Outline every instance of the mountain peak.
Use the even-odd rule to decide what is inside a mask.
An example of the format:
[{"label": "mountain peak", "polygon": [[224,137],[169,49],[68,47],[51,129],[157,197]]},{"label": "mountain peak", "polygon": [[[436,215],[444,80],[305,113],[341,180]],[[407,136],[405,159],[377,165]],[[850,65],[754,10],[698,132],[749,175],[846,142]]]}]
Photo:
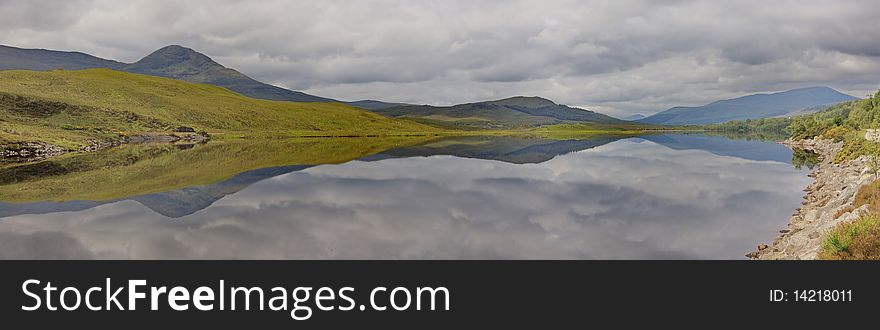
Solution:
[{"label": "mountain peak", "polygon": [[178,51],[197,52],[193,50],[193,49],[179,45],[173,44],[161,48],[156,51],[157,52],[170,51]]},{"label": "mountain peak", "polygon": [[171,45],[159,49],[127,67],[126,71],[135,73],[158,76],[197,82],[208,82],[234,79],[235,80],[251,80],[236,71],[227,68],[217,63],[207,56],[192,49],[177,45]]},{"label": "mountain peak", "polygon": [[170,45],[161,48],[148,55],[139,61],[133,64],[134,65],[149,63],[161,64],[165,65],[184,62],[191,62],[196,65],[210,64],[219,65],[206,55],[189,48],[178,45]]},{"label": "mountain peak", "polygon": [[789,92],[798,91],[832,91],[837,92],[836,90],[830,87],[826,86],[812,86],[810,87],[797,88],[795,89],[789,90]]},{"label": "mountain peak", "polygon": [[504,99],[490,102],[488,103],[492,103],[507,106],[516,106],[532,108],[537,108],[550,106],[554,106],[557,104],[550,100],[543,98],[535,96],[530,97],[522,96],[516,96]]},{"label": "mountain peak", "polygon": [[642,119],[646,118],[646,116],[640,113],[636,113],[622,118],[621,119],[629,121],[633,121]]}]

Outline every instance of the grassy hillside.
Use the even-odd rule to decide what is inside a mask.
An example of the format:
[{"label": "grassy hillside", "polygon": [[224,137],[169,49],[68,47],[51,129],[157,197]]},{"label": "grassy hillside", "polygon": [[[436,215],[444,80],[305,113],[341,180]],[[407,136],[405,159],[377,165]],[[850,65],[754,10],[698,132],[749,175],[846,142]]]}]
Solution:
[{"label": "grassy hillside", "polygon": [[120,133],[169,131],[178,126],[187,126],[211,132],[259,132],[263,135],[296,136],[349,136],[422,134],[435,132],[439,129],[403,120],[391,119],[346,105],[331,103],[298,103],[252,99],[212,85],[191,83],[172,79],[126,73],[104,69],[91,69],[79,71],[0,71],[0,142],[52,141],[62,146],[77,146],[90,139],[103,138]]},{"label": "grassy hillside", "polygon": [[[185,47],[174,45],[164,47],[152,53],[135,63],[131,64],[108,60],[77,52],[69,52],[38,49],[24,49],[0,45],[0,70],[30,70],[41,71],[58,69],[75,70],[104,68],[133,73],[176,79],[198,83],[206,83],[226,88],[243,95],[254,98],[279,101],[304,102],[341,102],[336,100],[312,95],[267,84],[251,78],[234,69],[226,67],[214,61],[206,55]],[[404,105],[371,100],[349,102],[342,102],[362,109],[378,109]]]}]

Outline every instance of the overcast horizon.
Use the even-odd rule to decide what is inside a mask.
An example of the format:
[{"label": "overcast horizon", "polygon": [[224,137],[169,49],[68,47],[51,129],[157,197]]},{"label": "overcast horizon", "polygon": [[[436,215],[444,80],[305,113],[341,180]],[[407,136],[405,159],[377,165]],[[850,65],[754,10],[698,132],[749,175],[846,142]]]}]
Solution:
[{"label": "overcast horizon", "polygon": [[526,1],[136,1],[83,0],[63,1],[24,1],[0,0],[0,44],[17,47],[75,51],[130,63],[165,45],[177,44],[194,49],[257,80],[316,95],[344,100],[376,99],[389,102],[446,105],[523,95],[544,97],[560,103],[623,117],[634,113],[650,114],[680,105],[700,105],[720,99],[813,86],[827,86],[860,98],[880,88],[880,9],[873,1],[742,1],[720,3],[716,1]]}]

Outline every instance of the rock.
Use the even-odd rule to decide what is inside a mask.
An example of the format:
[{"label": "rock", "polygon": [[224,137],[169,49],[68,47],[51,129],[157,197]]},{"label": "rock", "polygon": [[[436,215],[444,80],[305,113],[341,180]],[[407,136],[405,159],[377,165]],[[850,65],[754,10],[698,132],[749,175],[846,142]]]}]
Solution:
[{"label": "rock", "polygon": [[781,229],[783,230],[779,230],[779,232],[784,234],[790,232],[790,230],[788,229]]},{"label": "rock", "polygon": [[195,129],[194,129],[190,127],[182,126],[175,129],[174,132],[187,133],[194,133],[196,132]]},{"label": "rock", "polygon": [[876,129],[868,129],[865,134],[865,139],[871,141],[880,141],[880,130]]},{"label": "rock", "polygon": [[758,250],[759,251],[763,251],[770,247],[766,244],[761,244],[757,246]]},{"label": "rock", "polygon": [[757,252],[751,252],[745,255],[745,256],[750,259],[757,259],[759,257],[759,253]]}]

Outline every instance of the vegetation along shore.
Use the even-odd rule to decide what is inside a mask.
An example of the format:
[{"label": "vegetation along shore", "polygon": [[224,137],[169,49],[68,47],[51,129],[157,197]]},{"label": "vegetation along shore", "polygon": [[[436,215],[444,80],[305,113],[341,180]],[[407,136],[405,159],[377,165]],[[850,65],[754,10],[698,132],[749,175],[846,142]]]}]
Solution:
[{"label": "vegetation along shore", "polygon": [[789,119],[780,119],[775,122],[785,122],[792,137],[783,143],[795,149],[796,153],[813,152],[819,162],[810,176],[816,179],[807,189],[802,206],[795,211],[786,228],[780,230],[780,236],[770,243],[758,245],[757,250],[746,256],[755,259],[880,259],[880,182],[877,177],[880,170],[880,143],[876,137],[876,131],[871,129],[880,126],[880,117],[875,112],[880,109],[880,91],[872,98],[839,104],[821,112]]}]

